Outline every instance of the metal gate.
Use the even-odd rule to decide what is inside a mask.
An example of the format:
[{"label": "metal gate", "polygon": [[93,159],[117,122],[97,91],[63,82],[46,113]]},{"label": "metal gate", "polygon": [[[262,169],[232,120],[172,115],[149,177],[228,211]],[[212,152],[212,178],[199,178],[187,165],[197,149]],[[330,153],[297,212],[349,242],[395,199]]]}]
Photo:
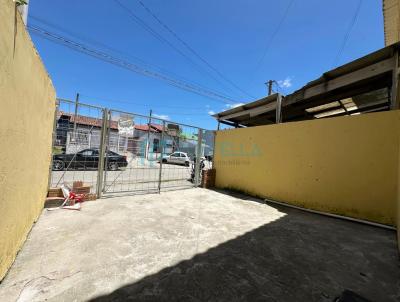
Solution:
[{"label": "metal gate", "polygon": [[[212,152],[213,138],[209,136],[212,132],[192,126],[143,115],[104,108],[62,99],[58,99],[57,109],[54,126],[53,155],[50,182],[50,187],[58,187],[65,183],[71,187],[75,181],[80,181],[90,187],[90,191],[99,197],[103,195],[130,192],[147,193],[173,189],[194,187],[199,185],[201,180],[201,170],[211,168],[211,161],[205,160],[204,156]],[[199,157],[205,161],[200,165]]]}]

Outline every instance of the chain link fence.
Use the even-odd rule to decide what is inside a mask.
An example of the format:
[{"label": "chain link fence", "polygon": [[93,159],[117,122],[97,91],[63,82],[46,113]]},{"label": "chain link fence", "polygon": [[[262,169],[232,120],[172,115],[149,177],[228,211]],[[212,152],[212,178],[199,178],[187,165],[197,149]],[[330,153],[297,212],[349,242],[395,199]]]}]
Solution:
[{"label": "chain link fence", "polygon": [[72,186],[75,181],[81,182],[90,187],[90,191],[99,195],[132,192],[149,193],[172,189],[195,187],[201,183],[201,170],[211,168],[214,141],[213,132],[189,125],[168,121],[153,117],[94,106],[63,99],[58,99],[57,112],[55,118],[53,149],[50,184],[51,187],[58,187],[64,184]]}]

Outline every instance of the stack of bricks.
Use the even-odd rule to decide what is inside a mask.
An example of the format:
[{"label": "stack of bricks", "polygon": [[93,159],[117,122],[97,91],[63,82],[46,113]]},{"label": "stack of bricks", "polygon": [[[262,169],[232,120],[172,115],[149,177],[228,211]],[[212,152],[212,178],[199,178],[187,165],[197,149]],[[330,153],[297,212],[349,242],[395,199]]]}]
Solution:
[{"label": "stack of bricks", "polygon": [[95,200],[97,199],[97,195],[93,193],[87,193],[89,194],[85,194],[84,201]]},{"label": "stack of bricks", "polygon": [[61,188],[50,188],[48,192],[48,195],[45,201],[45,203],[44,207],[47,208],[52,208],[61,206],[64,200],[63,194]]},{"label": "stack of bricks", "polygon": [[48,197],[63,197],[63,194],[61,188],[50,188],[48,192]]},{"label": "stack of bricks", "polygon": [[98,199],[97,198],[96,194],[90,193],[91,189],[91,186],[85,185],[84,184],[82,181],[74,181],[73,184],[72,192],[78,194],[83,194],[84,196],[83,200],[85,201]]},{"label": "stack of bricks", "polygon": [[202,178],[201,187],[206,188],[211,188],[215,187],[215,180],[216,170],[214,169],[210,169],[208,170],[203,170],[202,173]]}]

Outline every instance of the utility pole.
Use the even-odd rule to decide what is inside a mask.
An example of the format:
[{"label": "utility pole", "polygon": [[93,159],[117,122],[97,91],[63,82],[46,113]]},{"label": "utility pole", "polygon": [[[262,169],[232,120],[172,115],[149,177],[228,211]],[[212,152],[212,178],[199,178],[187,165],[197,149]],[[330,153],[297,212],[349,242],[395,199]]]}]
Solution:
[{"label": "utility pole", "polygon": [[146,155],[145,155],[148,160],[149,149],[150,147],[150,137],[151,125],[152,111],[150,108],[149,118],[148,129],[147,142],[146,151]]},{"label": "utility pole", "polygon": [[268,85],[268,96],[272,94],[272,86],[275,81],[274,80],[270,80],[266,83],[264,83]]}]

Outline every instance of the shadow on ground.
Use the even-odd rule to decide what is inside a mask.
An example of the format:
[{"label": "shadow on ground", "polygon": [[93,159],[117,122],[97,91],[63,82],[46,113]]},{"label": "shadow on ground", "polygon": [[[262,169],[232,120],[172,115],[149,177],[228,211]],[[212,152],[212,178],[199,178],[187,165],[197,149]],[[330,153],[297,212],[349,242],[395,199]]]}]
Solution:
[{"label": "shadow on ground", "polygon": [[349,289],[372,301],[400,301],[400,272],[394,232],[387,230],[308,213],[293,209],[277,206],[278,210],[288,214],[275,221],[260,227],[187,260],[148,276],[132,284],[126,285],[108,294],[90,300],[95,302],[106,301],[333,301],[344,289]]}]

